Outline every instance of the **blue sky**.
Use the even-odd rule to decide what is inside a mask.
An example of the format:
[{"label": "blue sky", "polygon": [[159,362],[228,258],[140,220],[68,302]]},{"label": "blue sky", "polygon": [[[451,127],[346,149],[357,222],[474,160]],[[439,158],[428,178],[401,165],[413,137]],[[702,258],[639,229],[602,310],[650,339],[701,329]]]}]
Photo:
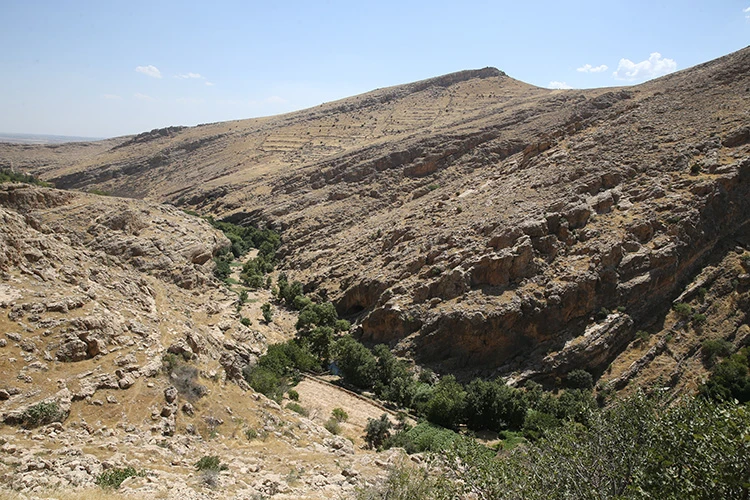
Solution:
[{"label": "blue sky", "polygon": [[583,88],[632,84],[698,64],[743,48],[750,43],[750,0],[652,1],[627,0],[509,1],[380,1],[256,2],[126,1],[0,0],[0,132],[105,137],[135,133],[170,125],[186,125],[276,114],[303,108],[375,89],[467,69],[495,66],[517,79],[539,86]]}]

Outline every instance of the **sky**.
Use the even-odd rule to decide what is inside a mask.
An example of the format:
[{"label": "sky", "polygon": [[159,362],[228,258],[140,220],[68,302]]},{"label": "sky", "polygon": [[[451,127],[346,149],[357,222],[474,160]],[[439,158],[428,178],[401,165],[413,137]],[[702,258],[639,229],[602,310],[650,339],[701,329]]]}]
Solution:
[{"label": "sky", "polygon": [[631,85],[725,55],[750,45],[750,0],[660,0],[474,1],[293,1],[150,1],[0,0],[0,132],[105,137],[132,134],[172,125],[188,125],[279,114],[385,87],[424,79],[456,71],[493,66],[522,81],[546,88],[583,88]]}]

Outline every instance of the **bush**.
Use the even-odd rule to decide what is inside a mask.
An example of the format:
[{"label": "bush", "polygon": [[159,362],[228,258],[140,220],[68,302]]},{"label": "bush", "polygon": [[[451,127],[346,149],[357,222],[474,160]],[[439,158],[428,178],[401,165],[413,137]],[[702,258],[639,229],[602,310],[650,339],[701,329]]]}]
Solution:
[{"label": "bush", "polygon": [[240,322],[243,325],[247,327],[251,326],[252,325],[252,321],[249,318],[245,317],[241,317]]},{"label": "bush", "polygon": [[259,437],[258,433],[255,429],[251,429],[249,428],[244,431],[245,437],[249,440],[253,440],[258,438]]},{"label": "bush", "polygon": [[730,356],[734,350],[734,345],[730,342],[724,339],[711,339],[703,342],[701,346],[701,353],[705,364],[710,367],[714,365],[718,357],[724,358]]},{"label": "bush", "polygon": [[683,303],[678,303],[673,305],[673,309],[676,313],[681,319],[685,319],[689,318],[692,313],[692,308],[689,304]]},{"label": "bush", "polygon": [[60,422],[64,420],[65,414],[60,408],[57,402],[41,402],[27,408],[23,413],[21,417],[23,427],[27,428],[27,429],[49,424],[55,422]]},{"label": "bush", "polygon": [[104,471],[96,478],[96,484],[105,489],[118,489],[125,480],[130,477],[141,477],[145,476],[145,472],[139,471],[132,467],[128,467],[124,468],[115,468]]},{"label": "bush", "polygon": [[31,175],[15,172],[9,169],[0,169],[0,183],[10,182],[14,182],[31,184],[46,187],[52,187],[52,184],[43,181]]},{"label": "bush", "polygon": [[285,377],[279,375],[273,370],[263,366],[257,366],[253,368],[246,368],[243,372],[244,378],[253,389],[271,399],[280,402],[287,387],[287,382]]},{"label": "bush", "polygon": [[333,417],[331,417],[325,422],[324,426],[331,434],[338,435],[341,431],[341,427],[339,421]]},{"label": "bush", "polygon": [[309,415],[309,411],[296,402],[289,402],[291,403],[287,404],[286,408],[291,410],[303,416],[308,417]]},{"label": "bush", "polygon": [[365,440],[369,447],[373,449],[380,449],[385,442],[391,435],[390,431],[392,427],[392,424],[387,414],[383,413],[379,419],[368,419],[365,431],[366,431]]},{"label": "bush", "polygon": [[217,278],[222,281],[226,281],[231,274],[231,265],[230,267],[231,257],[228,253],[223,253],[214,258],[215,268],[214,273]]},{"label": "bush", "polygon": [[217,456],[203,456],[195,465],[196,469],[200,471],[218,471],[227,470],[229,466],[222,464],[220,458]]},{"label": "bush", "polygon": [[332,410],[332,417],[339,422],[344,422],[348,420],[348,413],[340,407],[337,407]]},{"label": "bush", "polygon": [[197,382],[198,374],[198,368],[179,362],[170,370],[170,379],[181,395],[190,401],[194,401],[203,397],[208,393],[207,388]]},{"label": "bush", "polygon": [[261,306],[261,310],[264,322],[267,324],[270,324],[272,320],[273,314],[270,303],[266,303]]},{"label": "bush", "polygon": [[409,454],[425,452],[434,452],[439,453],[448,449],[459,436],[456,432],[424,422],[412,428],[407,428],[395,434],[386,441],[384,447],[388,448],[395,447],[401,447]]},{"label": "bush", "polygon": [[299,400],[299,394],[296,390],[292,389],[291,388],[288,392],[288,396],[290,400],[298,402]]},{"label": "bush", "polygon": [[594,386],[593,376],[588,372],[579,368],[578,370],[574,370],[568,373],[566,377],[566,385],[571,388],[576,389],[592,390]]},{"label": "bush", "polygon": [[443,475],[416,465],[407,461],[400,461],[394,466],[390,467],[386,478],[374,486],[366,489],[360,489],[356,491],[356,500],[451,500],[459,497],[455,495],[455,487]]},{"label": "bush", "polygon": [[706,397],[718,401],[730,401],[735,399],[741,403],[745,403],[750,401],[750,371],[749,366],[750,348],[745,348],[716,365],[709,379],[701,388],[701,394]]}]

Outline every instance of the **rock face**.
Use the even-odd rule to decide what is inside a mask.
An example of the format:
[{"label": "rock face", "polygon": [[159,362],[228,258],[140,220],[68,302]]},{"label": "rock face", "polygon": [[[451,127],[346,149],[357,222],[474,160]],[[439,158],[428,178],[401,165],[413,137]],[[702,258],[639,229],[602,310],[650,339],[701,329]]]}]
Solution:
[{"label": "rock face", "polygon": [[[749,98],[750,48],[717,60],[628,89],[550,90],[532,87],[491,69],[457,74],[373,92],[280,117],[173,130],[93,144],[85,162],[74,145],[59,149],[2,147],[0,156],[66,187],[95,187],[130,196],[167,201],[240,222],[268,223],[284,234],[283,265],[291,278],[306,282],[308,290],[333,300],[341,314],[354,321],[363,340],[384,342],[438,369],[511,373],[531,370],[542,376],[577,365],[599,372],[633,339],[634,331],[663,319],[674,299],[706,264],[721,242],[743,240],[749,206],[750,147],[744,115]],[[116,242],[88,233],[105,255],[126,255],[128,264],[149,271],[156,250],[138,238],[138,213],[97,223],[134,237]],[[601,334],[603,340],[557,357],[594,329],[594,313],[619,308],[626,310],[628,321]],[[180,255],[194,266],[204,260],[206,253],[187,244]],[[200,277],[179,272],[171,278],[183,287],[199,285]],[[44,249],[32,248],[22,258],[33,262]],[[228,371],[236,371],[233,354],[221,361]]]}]

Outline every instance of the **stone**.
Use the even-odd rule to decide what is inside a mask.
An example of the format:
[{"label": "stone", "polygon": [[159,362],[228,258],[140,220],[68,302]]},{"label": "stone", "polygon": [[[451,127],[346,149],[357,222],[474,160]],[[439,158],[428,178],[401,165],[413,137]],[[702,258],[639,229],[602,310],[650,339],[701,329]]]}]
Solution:
[{"label": "stone", "polygon": [[170,386],[164,390],[164,394],[166,402],[170,404],[175,402],[177,398],[178,394],[178,390],[173,386]]}]

